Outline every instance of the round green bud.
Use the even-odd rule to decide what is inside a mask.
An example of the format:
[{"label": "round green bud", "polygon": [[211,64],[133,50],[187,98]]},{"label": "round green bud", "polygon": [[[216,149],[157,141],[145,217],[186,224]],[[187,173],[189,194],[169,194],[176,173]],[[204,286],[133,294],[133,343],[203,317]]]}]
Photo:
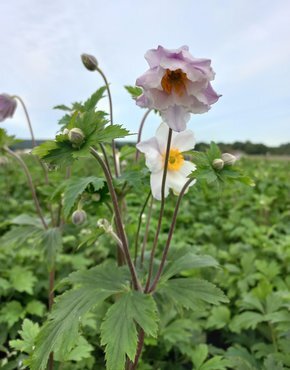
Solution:
[{"label": "round green bud", "polygon": [[85,136],[82,130],[78,128],[74,128],[70,130],[68,134],[69,141],[73,144],[73,147],[78,148],[83,144],[85,137]]},{"label": "round green bud", "polygon": [[212,163],[212,165],[215,169],[220,170],[224,167],[224,161],[221,159],[214,159]]},{"label": "round green bud", "polygon": [[68,135],[69,134],[69,130],[66,128],[64,128],[64,130],[62,132],[63,135]]},{"label": "round green bud", "polygon": [[86,221],[87,217],[87,215],[85,211],[83,210],[77,210],[73,212],[71,220],[74,225],[80,225]]}]

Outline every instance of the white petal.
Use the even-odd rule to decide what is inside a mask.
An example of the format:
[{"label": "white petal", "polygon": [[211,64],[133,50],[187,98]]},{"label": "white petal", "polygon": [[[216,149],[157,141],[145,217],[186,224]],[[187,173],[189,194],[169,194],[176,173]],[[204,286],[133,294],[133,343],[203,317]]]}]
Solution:
[{"label": "white petal", "polygon": [[145,154],[145,158],[146,164],[150,171],[152,172],[156,172],[160,171],[163,167],[163,160],[159,150],[157,139],[154,137],[148,140],[138,143],[136,146],[138,150]]},{"label": "white petal", "polygon": [[179,170],[178,172],[180,172],[183,176],[188,177],[192,172],[196,170],[196,165],[193,163],[189,161],[184,161],[183,165],[182,166]]},{"label": "white petal", "polygon": [[[169,188],[171,188],[175,194],[179,194],[181,191],[186,182],[187,182],[188,178],[185,176],[179,171],[168,171],[167,176],[168,184]],[[194,180],[189,186],[189,187],[193,185],[195,182]]]},{"label": "white petal", "polygon": [[162,122],[158,128],[156,132],[155,137],[157,139],[158,145],[159,150],[161,154],[164,154],[166,151],[168,136],[169,132],[169,128],[167,124]]},{"label": "white petal", "polygon": [[[154,198],[158,200],[161,200],[161,188],[162,184],[163,170],[160,171],[155,173],[152,173],[150,179],[151,191]],[[167,182],[166,180],[165,187],[165,197],[167,197],[169,192],[168,180]],[[168,172],[167,175],[168,177]]]},{"label": "white petal", "polygon": [[190,130],[186,130],[176,134],[172,141],[172,147],[176,148],[177,149],[181,152],[187,151],[193,149],[195,145],[195,140],[193,132]]},{"label": "white petal", "polygon": [[169,107],[161,113],[163,120],[167,123],[169,127],[178,132],[183,131],[186,129],[186,124],[189,120],[190,118],[190,114],[185,108],[185,107],[178,105],[174,105]]}]

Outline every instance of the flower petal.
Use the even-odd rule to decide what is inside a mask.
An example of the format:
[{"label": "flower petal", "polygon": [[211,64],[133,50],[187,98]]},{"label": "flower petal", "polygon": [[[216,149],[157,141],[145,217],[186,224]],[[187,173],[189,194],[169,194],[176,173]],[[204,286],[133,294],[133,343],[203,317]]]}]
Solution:
[{"label": "flower petal", "polygon": [[179,171],[183,176],[188,177],[192,172],[196,170],[196,165],[193,163],[189,161],[184,161],[182,166],[179,170]]},{"label": "flower petal", "polygon": [[181,152],[187,151],[193,149],[195,145],[196,141],[195,140],[194,133],[190,130],[187,130],[180,132],[175,135],[172,140],[172,147],[177,149]]},{"label": "flower petal", "polygon": [[[185,175],[184,177],[180,171],[168,171],[167,176],[167,180],[169,188],[171,188],[175,194],[179,194],[184,186],[188,179]],[[194,186],[195,181],[194,181],[189,185],[190,188],[193,184]]]},{"label": "flower petal", "polygon": [[175,105],[173,105],[161,113],[163,120],[167,123],[169,127],[178,132],[182,131],[186,129],[186,124],[189,120],[190,118],[190,114],[187,109],[183,106]]},{"label": "flower petal", "polygon": [[[161,169],[161,171],[154,173],[152,173],[150,179],[151,191],[154,198],[158,200],[161,200],[161,192],[162,182],[163,172]],[[165,197],[167,197],[169,192],[169,185],[167,180],[166,179],[165,188]],[[168,177],[168,172],[167,175]]]},{"label": "flower petal", "polygon": [[138,143],[136,146],[139,151],[145,154],[145,158],[146,164],[150,171],[152,172],[156,172],[160,171],[163,167],[163,162],[161,154],[159,150],[158,142],[156,138],[157,137],[153,137],[148,140]]}]

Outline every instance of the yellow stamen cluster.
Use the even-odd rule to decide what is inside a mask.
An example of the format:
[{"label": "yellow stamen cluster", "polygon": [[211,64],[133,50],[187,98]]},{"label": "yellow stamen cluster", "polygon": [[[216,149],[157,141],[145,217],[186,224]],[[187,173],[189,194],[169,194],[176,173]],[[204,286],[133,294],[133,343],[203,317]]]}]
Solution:
[{"label": "yellow stamen cluster", "polygon": [[167,94],[171,94],[173,90],[177,95],[182,96],[184,93],[186,88],[186,84],[188,80],[187,77],[186,73],[184,73],[181,69],[177,69],[173,71],[167,69],[163,77],[162,76],[161,84],[162,88]]},{"label": "yellow stamen cluster", "polygon": [[[177,171],[182,167],[184,160],[184,158],[180,151],[177,149],[171,148],[170,150],[168,164],[168,170],[171,171]],[[165,163],[165,152],[163,155],[163,160]]]}]

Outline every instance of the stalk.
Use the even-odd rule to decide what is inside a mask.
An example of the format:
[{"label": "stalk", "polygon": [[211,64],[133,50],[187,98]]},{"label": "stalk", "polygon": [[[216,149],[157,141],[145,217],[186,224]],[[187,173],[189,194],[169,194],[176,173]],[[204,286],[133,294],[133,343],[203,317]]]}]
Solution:
[{"label": "stalk", "polygon": [[142,268],[143,267],[145,251],[147,243],[148,237],[149,229],[151,218],[153,203],[154,198],[152,196],[151,199],[149,206],[146,222],[145,231],[143,239],[143,241],[141,253],[140,267]]},{"label": "stalk", "polygon": [[[153,109],[148,109],[144,115],[142,119],[139,127],[137,140],[137,144],[141,141],[142,133],[145,122],[149,114],[152,110]],[[135,162],[139,161],[138,160],[140,155],[140,153],[136,147]]]},{"label": "stalk", "polygon": [[142,217],[144,213],[146,207],[148,203],[149,199],[151,195],[151,191],[149,191],[149,192],[144,203],[139,215],[138,219],[138,223],[136,235],[135,240],[135,251],[134,260],[134,264],[136,267],[138,252],[139,242],[140,228],[141,230]]},{"label": "stalk", "polygon": [[131,274],[133,286],[135,290],[142,290],[140,283],[137,276],[136,270],[130,255],[129,247],[122,220],[121,214],[116,193],[113,185],[113,181],[109,171],[105,163],[97,151],[92,147],[90,147],[90,153],[96,158],[100,165],[103,171],[107,181],[108,186],[112,201],[115,217],[118,233],[121,241],[123,245],[124,252],[129,269]]},{"label": "stalk", "polygon": [[155,253],[158,241],[159,234],[161,229],[163,214],[164,214],[165,198],[165,188],[166,180],[170,150],[172,135],[172,129],[169,129],[167,144],[165,159],[161,189],[161,202],[158,223],[152,249],[150,258],[148,276],[145,288],[145,292],[147,292],[149,288],[152,275],[154,258],[155,257]]}]

